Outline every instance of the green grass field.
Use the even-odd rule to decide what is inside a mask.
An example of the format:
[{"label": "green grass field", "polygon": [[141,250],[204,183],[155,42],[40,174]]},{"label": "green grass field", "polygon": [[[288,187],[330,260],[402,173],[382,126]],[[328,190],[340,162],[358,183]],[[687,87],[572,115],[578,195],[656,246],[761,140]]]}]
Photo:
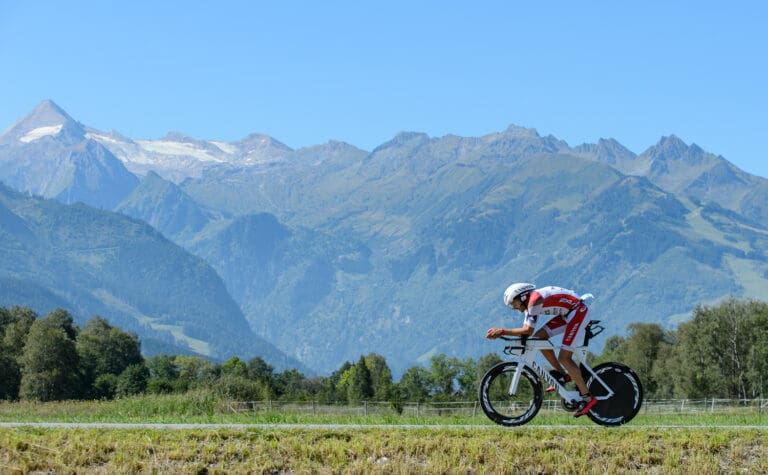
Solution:
[{"label": "green grass field", "polygon": [[[641,414],[624,427],[600,428],[585,418],[575,419],[563,412],[542,413],[526,426],[510,429],[494,425],[482,415],[423,416],[310,414],[295,412],[261,411],[253,413],[228,413],[227,405],[204,395],[147,397],[102,402],[0,403],[0,422],[167,423],[246,424],[238,427],[157,428],[43,427],[22,426],[0,427],[0,473],[627,473],[768,473],[768,415],[757,413]],[[347,427],[273,427],[258,425],[267,423],[292,424],[351,424]],[[428,427],[401,427],[407,424],[424,424]]]},{"label": "green grass field", "polygon": [[0,429],[0,463],[3,473],[229,473],[580,473],[766,473],[768,469],[768,431],[752,429],[656,429],[642,428],[596,429],[581,427],[561,430],[527,427],[511,430],[500,428],[455,428],[447,427],[435,429],[366,428],[302,429],[197,429],[191,430],[7,428]]}]

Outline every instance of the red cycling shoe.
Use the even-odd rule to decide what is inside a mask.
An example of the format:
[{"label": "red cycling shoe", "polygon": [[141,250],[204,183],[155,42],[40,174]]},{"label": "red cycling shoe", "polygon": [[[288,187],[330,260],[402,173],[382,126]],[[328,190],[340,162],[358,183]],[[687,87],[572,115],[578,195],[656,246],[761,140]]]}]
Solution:
[{"label": "red cycling shoe", "polygon": [[579,417],[584,415],[588,413],[591,409],[593,407],[597,404],[598,400],[593,396],[589,401],[582,401],[583,406],[574,413],[574,417]]}]

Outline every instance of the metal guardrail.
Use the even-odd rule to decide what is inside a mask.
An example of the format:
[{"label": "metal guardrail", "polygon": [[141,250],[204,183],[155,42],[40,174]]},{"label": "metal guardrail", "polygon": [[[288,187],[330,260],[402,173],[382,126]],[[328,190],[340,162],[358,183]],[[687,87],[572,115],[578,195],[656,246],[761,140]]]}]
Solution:
[{"label": "metal guardrail", "polygon": [[[374,415],[431,416],[441,416],[458,415],[473,416],[482,415],[478,401],[438,402],[403,402],[399,403],[367,401],[355,405],[339,404],[331,404],[314,401],[293,401],[263,400],[261,401],[229,401],[228,406],[229,410],[234,413],[274,411],[313,414],[355,415],[359,416]],[[640,413],[653,414],[737,413],[768,413],[768,399],[731,399],[706,398],[702,399],[680,399],[648,400],[644,401]],[[543,400],[542,411],[555,412],[564,412],[559,399],[552,399]]]},{"label": "metal guardrail", "polygon": [[701,413],[728,413],[732,412],[749,413],[768,413],[768,399],[756,398],[758,399],[732,399],[710,398],[705,398],[701,399],[681,399],[653,400],[645,401],[641,412],[648,413],[657,413],[661,414],[666,413],[690,414]]}]

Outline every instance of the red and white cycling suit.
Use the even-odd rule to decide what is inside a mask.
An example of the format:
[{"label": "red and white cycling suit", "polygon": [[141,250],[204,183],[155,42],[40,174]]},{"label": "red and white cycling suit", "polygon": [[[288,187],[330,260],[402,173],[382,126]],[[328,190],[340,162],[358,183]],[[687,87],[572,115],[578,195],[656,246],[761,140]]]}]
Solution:
[{"label": "red and white cycling suit", "polygon": [[530,294],[527,302],[528,306],[524,314],[525,323],[534,329],[539,315],[550,316],[555,315],[543,327],[549,338],[564,333],[562,344],[563,349],[574,351],[575,347],[583,346],[586,328],[590,320],[587,307],[576,293],[570,290],[558,287],[550,286],[533,290]]}]

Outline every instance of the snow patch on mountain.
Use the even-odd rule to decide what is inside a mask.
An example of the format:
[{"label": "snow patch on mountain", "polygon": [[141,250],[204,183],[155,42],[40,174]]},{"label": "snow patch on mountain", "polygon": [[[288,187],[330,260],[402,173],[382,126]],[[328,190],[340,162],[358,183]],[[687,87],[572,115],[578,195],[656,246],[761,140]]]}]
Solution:
[{"label": "snow patch on mountain", "polygon": [[22,137],[19,139],[21,142],[28,143],[32,142],[46,136],[56,135],[60,132],[63,127],[63,124],[41,127],[36,128],[28,132]]},{"label": "snow patch on mountain", "polygon": [[107,148],[133,172],[136,171],[131,169],[131,164],[151,164],[156,162],[153,156],[147,153],[144,149],[134,142],[121,140],[115,138],[111,136],[92,132],[86,133],[86,138],[97,141]]},{"label": "snow patch on mountain", "polygon": [[103,145],[108,144],[123,144],[127,142],[116,139],[108,135],[97,134],[92,132],[86,133],[86,138],[92,139],[102,143]]},{"label": "snow patch on mountain", "polygon": [[197,140],[175,133],[158,140],[134,140],[112,133],[108,134],[91,128],[85,136],[100,143],[111,151],[130,171],[138,176],[144,176],[151,170],[164,178],[177,184],[188,178],[200,178],[204,172],[212,167],[225,166],[261,166],[283,161],[292,150],[269,136],[254,134],[239,142],[211,141]]},{"label": "snow patch on mountain", "polygon": [[202,161],[211,162],[222,162],[227,161],[222,157],[218,157],[203,149],[198,148],[191,144],[182,142],[164,141],[140,140],[136,142],[144,149],[150,152],[166,155],[192,157]]},{"label": "snow patch on mountain", "polygon": [[239,149],[233,145],[229,143],[220,141],[211,141],[210,143],[214,145],[224,152],[228,154],[233,155],[239,152]]}]

